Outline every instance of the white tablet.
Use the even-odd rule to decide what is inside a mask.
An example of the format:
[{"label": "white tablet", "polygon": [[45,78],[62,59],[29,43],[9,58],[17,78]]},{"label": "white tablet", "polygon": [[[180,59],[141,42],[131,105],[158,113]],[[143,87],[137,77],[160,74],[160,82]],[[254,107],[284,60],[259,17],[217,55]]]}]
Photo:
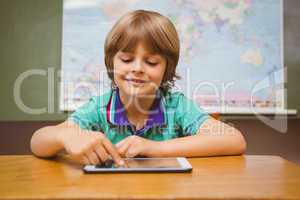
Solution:
[{"label": "white tablet", "polygon": [[85,173],[103,173],[110,172],[108,173],[117,172],[190,172],[192,171],[192,167],[186,158],[180,157],[174,158],[176,157],[171,157],[173,158],[126,158],[124,159],[125,163],[125,166],[119,167],[114,164],[112,160],[110,160],[100,165],[85,165],[83,169]]}]

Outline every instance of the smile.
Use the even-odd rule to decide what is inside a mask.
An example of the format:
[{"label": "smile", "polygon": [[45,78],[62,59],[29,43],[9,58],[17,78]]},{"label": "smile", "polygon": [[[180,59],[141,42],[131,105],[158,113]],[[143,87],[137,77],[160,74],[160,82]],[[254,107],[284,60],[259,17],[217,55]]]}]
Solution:
[{"label": "smile", "polygon": [[125,78],[126,81],[139,84],[143,84],[148,82],[148,81],[140,79],[129,78]]}]

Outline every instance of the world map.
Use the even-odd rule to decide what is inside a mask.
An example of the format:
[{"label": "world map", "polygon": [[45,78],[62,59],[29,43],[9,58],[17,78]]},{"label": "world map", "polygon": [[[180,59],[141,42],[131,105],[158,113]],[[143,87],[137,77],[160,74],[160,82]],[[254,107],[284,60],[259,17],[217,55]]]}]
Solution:
[{"label": "world map", "polygon": [[282,107],[284,103],[284,94],[283,90],[284,80],[282,33],[282,0],[276,0],[142,0],[64,0],[63,27],[62,74],[61,106],[67,109],[74,109],[94,95],[99,95],[110,89],[110,82],[106,74],[106,69],[104,63],[104,42],[107,34],[116,21],[124,14],[130,11],[139,9],[152,10],[167,16],[174,24],[179,34],[181,47],[180,56],[177,72],[182,78],[176,82],[175,90],[179,90],[192,98],[203,107],[207,107],[224,105],[232,107]]}]

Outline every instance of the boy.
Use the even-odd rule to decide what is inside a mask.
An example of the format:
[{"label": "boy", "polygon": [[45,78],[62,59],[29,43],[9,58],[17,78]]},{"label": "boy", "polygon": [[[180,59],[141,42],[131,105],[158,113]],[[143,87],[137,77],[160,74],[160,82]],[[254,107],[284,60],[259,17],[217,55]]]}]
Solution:
[{"label": "boy", "polygon": [[31,140],[31,149],[34,154],[41,157],[48,157],[56,155],[59,151],[64,150],[80,163],[87,164],[96,164],[104,162],[111,157],[119,165],[125,164],[121,157],[133,157],[138,156],[159,157],[182,156],[186,157],[199,156],[234,155],[241,154],[245,151],[246,145],[244,138],[238,130],[212,118],[195,104],[180,93],[169,92],[177,77],[176,68],[179,57],[179,39],[175,28],[169,19],[155,12],[141,10],[137,10],[122,17],[114,26],[106,38],[105,47],[105,59],[108,75],[112,82],[112,90],[100,97],[94,97],[87,103],[77,110],[64,122],[58,125],[45,127],[36,131]]}]

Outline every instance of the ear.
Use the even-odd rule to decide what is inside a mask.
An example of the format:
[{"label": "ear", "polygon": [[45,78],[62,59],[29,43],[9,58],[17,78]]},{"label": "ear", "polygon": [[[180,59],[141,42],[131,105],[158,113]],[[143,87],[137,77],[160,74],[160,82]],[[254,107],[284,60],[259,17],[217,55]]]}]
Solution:
[{"label": "ear", "polygon": [[113,89],[117,89],[117,85],[115,83],[113,79],[111,83],[111,88]]}]

